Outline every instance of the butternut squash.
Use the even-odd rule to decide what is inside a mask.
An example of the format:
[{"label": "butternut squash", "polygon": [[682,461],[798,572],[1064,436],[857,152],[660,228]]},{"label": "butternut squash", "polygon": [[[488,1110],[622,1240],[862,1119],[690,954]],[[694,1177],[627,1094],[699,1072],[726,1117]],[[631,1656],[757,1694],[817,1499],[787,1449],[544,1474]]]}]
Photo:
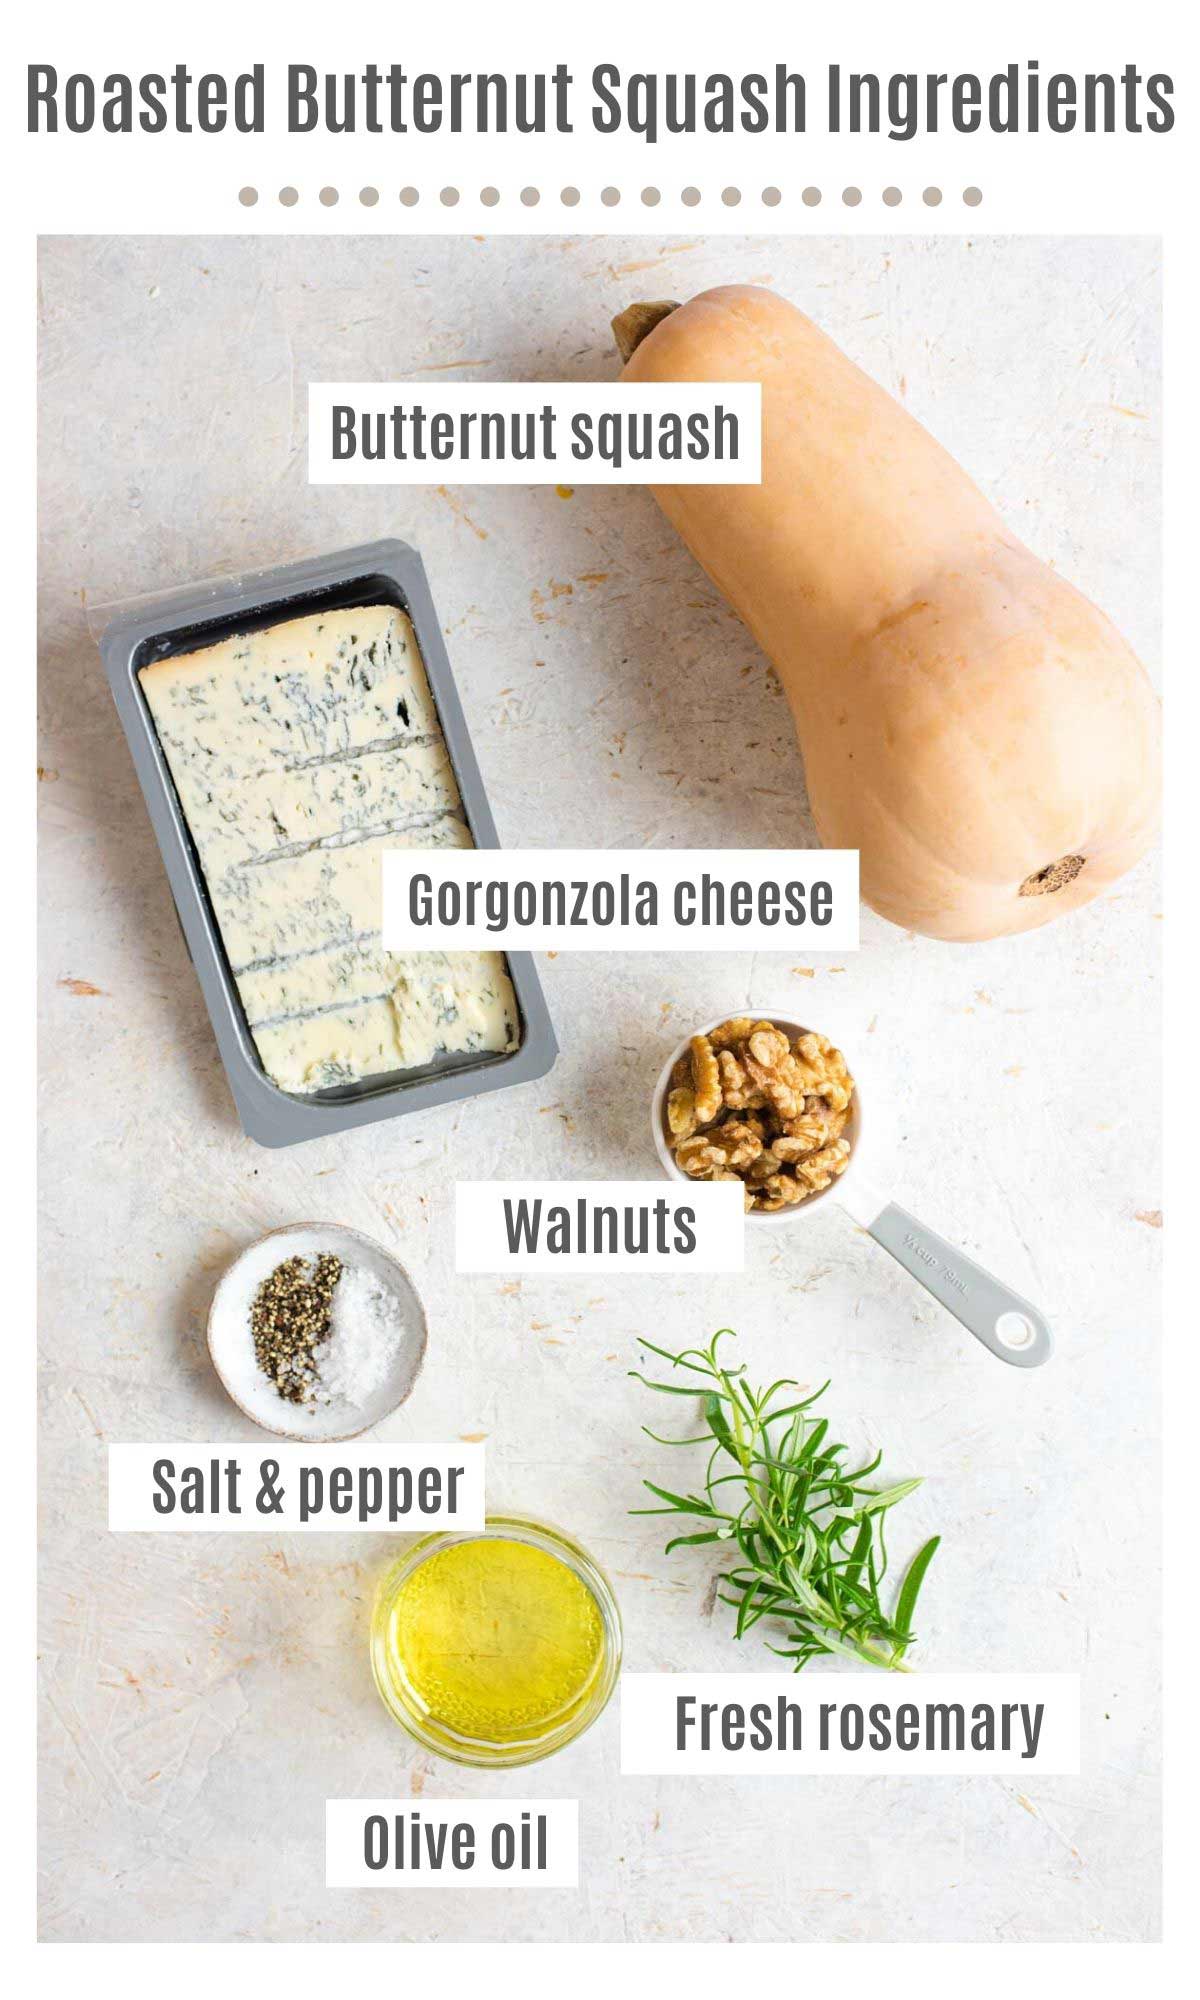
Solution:
[{"label": "butternut squash", "polygon": [[863,899],[892,923],[941,939],[980,940],[1032,928],[1101,894],[1136,862],[1152,840],[1158,815],[1159,707],[1142,666],[1105,615],[1022,545],[947,451],[794,306],[764,288],[733,286],[711,290],[676,308],[670,301],[632,308],[613,322],[630,382],[761,381],[764,471],[760,487],[655,487],[656,498],[700,563],[745,621],[778,670],[795,719],[816,826],[824,844],[860,849]]}]

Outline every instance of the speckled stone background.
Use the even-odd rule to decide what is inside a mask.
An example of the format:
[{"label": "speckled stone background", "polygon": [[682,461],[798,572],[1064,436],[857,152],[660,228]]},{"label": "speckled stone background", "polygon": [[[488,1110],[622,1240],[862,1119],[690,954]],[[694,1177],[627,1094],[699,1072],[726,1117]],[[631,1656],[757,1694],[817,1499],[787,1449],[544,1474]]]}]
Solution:
[{"label": "speckled stone background", "polygon": [[[1159,657],[1159,257],[1151,239],[596,239],[53,239],[42,248],[42,1312],[43,1936],[56,1940],[528,1939],[1139,1940],[1157,1935],[1158,900],[1152,863],[1078,916],[1011,943],[941,947],[864,916],[861,952],[838,960],[741,955],[557,957],[543,971],[564,1054],[544,1083],[277,1154],[241,1137],[92,638],[105,602],[391,533],[423,551],[502,837],[510,844],[785,845],[812,841],[800,761],[775,677],[642,490],[308,489],[305,465],[306,382],[323,378],[596,379],[615,371],[609,316],[635,296],[682,296],[728,278],[769,282],[794,297],[964,461],[1022,536],[1105,606],[1155,671]],[[416,1753],[373,1694],[364,1645],[370,1593],[389,1546],[377,1537],[110,1537],[104,1523],[108,1440],[250,1436],[209,1370],[202,1329],[213,1280],[238,1248],[271,1225],[330,1217],[374,1233],[406,1259],[429,1305],[430,1361],[393,1437],[487,1437],[491,1500],[560,1519],[612,1570],[634,1668],[766,1666],[770,1656],[730,1640],[705,1550],[663,1556],[660,1523],[629,1518],[641,1476],[666,1467],[637,1426],[663,1410],[626,1378],[638,1330],[683,1343],[732,1322],[753,1373],[834,1379],[828,1406],[845,1434],[928,1481],[894,1519],[897,1557],[937,1528],[946,1538],[926,1587],[919,1659],[932,1667],[1080,1670],[1084,1774],[1074,1779],[622,1780],[615,1704],[588,1737],[532,1774],[473,1775]],[[452,1222],[455,1177],[653,1174],[645,1101],[667,1045],[697,1018],[779,997],[843,1040],[885,1129],[877,1168],[903,1200],[1046,1306],[1059,1334],[1054,1365],[1032,1377],[998,1366],[833,1207],[751,1246],[745,1280],[505,1281],[454,1276]],[[579,1797],[583,1864],[579,1892],[326,1892],[322,1827],[326,1796],[525,1794]]]}]

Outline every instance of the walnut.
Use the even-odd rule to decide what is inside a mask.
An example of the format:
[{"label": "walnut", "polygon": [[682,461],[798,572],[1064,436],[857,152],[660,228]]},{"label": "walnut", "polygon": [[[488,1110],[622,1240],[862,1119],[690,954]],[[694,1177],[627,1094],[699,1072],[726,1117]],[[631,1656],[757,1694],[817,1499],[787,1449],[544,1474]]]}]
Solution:
[{"label": "walnut", "polygon": [[750,1164],[762,1150],[762,1138],[752,1127],[730,1121],[684,1140],[676,1148],[676,1160],[690,1176],[698,1178],[727,1178],[730,1171],[740,1178],[738,1170]]},{"label": "walnut", "polygon": [[815,1124],[815,1132],[810,1133],[793,1130],[789,1133],[781,1133],[772,1140],[772,1150],[779,1163],[795,1163],[803,1158],[821,1144],[824,1134],[823,1121],[801,1120],[790,1121],[793,1127],[804,1127]]},{"label": "walnut", "polygon": [[821,1096],[807,1095],[798,1118],[781,1122],[781,1131],[784,1136],[802,1139],[805,1151],[814,1150],[840,1137],[848,1121],[849,1108],[834,1110]]},{"label": "walnut", "polygon": [[776,1056],[776,1044],[769,1044],[769,1053],[777,1059],[765,1063],[750,1052],[755,1041],[763,1048],[767,1038],[757,1034],[747,1046],[743,1061],[745,1070],[752,1083],[761,1091],[778,1120],[787,1120],[796,1116],[803,1101],[804,1090],[799,1078],[796,1065],[784,1038],[779,1037],[783,1050],[782,1056]]},{"label": "walnut", "polygon": [[749,1053],[757,1063],[768,1069],[779,1068],[790,1054],[790,1048],[787,1038],[782,1032],[767,1024],[759,1024],[748,1038]]},{"label": "walnut", "polygon": [[833,1140],[841,1137],[848,1123],[850,1114],[850,1102],[853,1092],[853,1081],[848,1079],[848,1095],[846,1105],[835,1111],[827,1122],[829,1139]]},{"label": "walnut", "polygon": [[765,1093],[752,1084],[742,1064],[731,1051],[723,1049],[718,1052],[717,1058],[721,1080],[724,1104],[730,1110],[739,1111],[763,1107],[767,1102]]},{"label": "walnut", "polygon": [[716,1050],[731,1048],[749,1037],[755,1025],[749,1017],[735,1017],[724,1022],[710,1033],[709,1038],[712,1047]]},{"label": "walnut", "polygon": [[796,1159],[828,1144],[839,1136],[847,1120],[848,1112],[833,1112],[820,1097],[807,1096],[801,1113],[797,1117],[782,1121],[780,1129],[780,1143],[787,1142],[780,1154],[783,1159]]},{"label": "walnut", "polygon": [[780,1173],[773,1176],[762,1185],[762,1205],[765,1211],[772,1213],[804,1201],[811,1190],[790,1174]]},{"label": "walnut", "polygon": [[839,1139],[831,1145],[797,1163],[795,1169],[796,1178],[803,1181],[810,1192],[818,1192],[829,1186],[833,1180],[843,1172],[848,1164],[850,1153],[849,1142]]},{"label": "walnut", "polygon": [[853,1090],[853,1081],[849,1075],[843,1056],[825,1037],[810,1031],[798,1038],[793,1048],[793,1057],[798,1071],[804,1082],[806,1093],[821,1096],[835,1111],[848,1109]]},{"label": "walnut", "polygon": [[696,1113],[694,1092],[685,1086],[670,1089],[667,1099],[667,1121],[672,1140],[679,1141],[687,1139],[696,1131]]},{"label": "walnut", "polygon": [[761,1129],[754,1122],[728,1118],[709,1134],[713,1148],[721,1153],[730,1168],[749,1167],[763,1153],[763,1141]]},{"label": "walnut", "polygon": [[697,1134],[681,1142],[675,1149],[675,1156],[678,1164],[690,1178],[710,1178],[726,1166],[725,1158],[711,1143],[705,1134]]},{"label": "walnut", "polygon": [[723,1098],[721,1079],[716,1057],[707,1036],[697,1035],[692,1038],[689,1045],[695,1106],[695,1117],[698,1125],[705,1126],[713,1121],[722,1108]]}]

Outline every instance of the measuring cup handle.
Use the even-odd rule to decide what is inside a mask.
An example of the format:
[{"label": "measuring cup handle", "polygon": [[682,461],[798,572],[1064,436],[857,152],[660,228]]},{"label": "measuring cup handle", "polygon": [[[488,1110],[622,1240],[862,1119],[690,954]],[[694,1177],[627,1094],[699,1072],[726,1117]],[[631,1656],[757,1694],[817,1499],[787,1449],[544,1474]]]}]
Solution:
[{"label": "measuring cup handle", "polygon": [[1022,1369],[1040,1366],[1050,1358],[1053,1343],[1049,1323],[1035,1306],[1007,1287],[900,1206],[889,1201],[866,1226],[870,1235],[997,1358]]}]

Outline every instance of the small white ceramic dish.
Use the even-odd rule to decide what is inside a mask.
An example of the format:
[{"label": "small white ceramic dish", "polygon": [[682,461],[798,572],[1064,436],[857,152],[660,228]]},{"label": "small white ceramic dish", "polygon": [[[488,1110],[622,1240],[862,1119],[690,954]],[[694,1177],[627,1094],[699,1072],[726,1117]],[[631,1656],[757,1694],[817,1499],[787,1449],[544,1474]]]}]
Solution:
[{"label": "small white ceramic dish", "polygon": [[[334,1442],[362,1434],[394,1412],[408,1398],[423,1364],[427,1342],[427,1325],[422,1302],[402,1264],[379,1244],[354,1229],[331,1223],[301,1223],[274,1230],[240,1253],[216,1286],[208,1317],[208,1346],[215,1370],[231,1399],[247,1417],[264,1429],[290,1439]],[[325,1252],[373,1273],[401,1301],[407,1330],[395,1363],[385,1382],[360,1404],[341,1399],[302,1405],[285,1400],[258,1366],[250,1328],[250,1307],[259,1285],[281,1263],[294,1255],[312,1259]]]},{"label": "small white ceramic dish", "polygon": [[[845,1171],[826,1188],[791,1207],[771,1212],[751,1211],[746,1219],[755,1229],[792,1227],[827,1199],[843,1209],[996,1357],[1016,1367],[1033,1368],[1048,1360],[1053,1349],[1050,1326],[1041,1312],[869,1183],[863,1171],[862,1079],[854,1053],[840,1042],[856,1084],[846,1134],[852,1151]],[[662,1069],[651,1102],[652,1137],[660,1163],[669,1178],[687,1181],[670,1148],[665,1121],[665,1101],[675,1063],[687,1052],[691,1034],[675,1046]],[[733,1012],[777,1024],[792,1040],[807,1031],[807,1025],[776,1009],[744,1005]],[[706,1035],[732,1016],[726,1013],[691,1031]]]}]

